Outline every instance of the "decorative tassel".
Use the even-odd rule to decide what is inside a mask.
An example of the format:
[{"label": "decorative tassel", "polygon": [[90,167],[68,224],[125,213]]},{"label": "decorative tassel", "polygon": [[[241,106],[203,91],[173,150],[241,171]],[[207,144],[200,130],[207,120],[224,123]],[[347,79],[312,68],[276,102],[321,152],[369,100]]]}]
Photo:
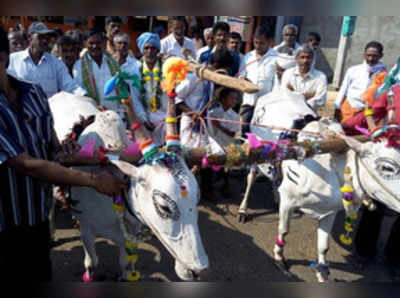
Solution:
[{"label": "decorative tassel", "polygon": [[188,70],[188,62],[180,58],[176,57],[171,57],[164,63],[162,68],[164,79],[161,84],[163,89],[167,94],[171,94],[175,88],[176,84],[182,81],[186,78]]}]

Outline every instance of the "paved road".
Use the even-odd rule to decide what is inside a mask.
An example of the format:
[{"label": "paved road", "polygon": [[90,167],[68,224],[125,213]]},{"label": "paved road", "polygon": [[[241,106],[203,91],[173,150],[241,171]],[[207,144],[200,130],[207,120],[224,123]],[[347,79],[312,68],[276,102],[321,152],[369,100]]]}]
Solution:
[{"label": "paved road", "polygon": [[[220,199],[215,203],[201,202],[199,208],[199,223],[204,245],[210,260],[211,269],[204,281],[304,281],[313,282],[317,280],[309,265],[317,258],[316,221],[306,217],[298,217],[292,220],[291,227],[291,232],[287,238],[287,245],[285,252],[292,275],[288,276],[277,268],[272,261],[274,239],[277,233],[278,217],[277,210],[269,196],[270,190],[267,182],[258,181],[255,185],[249,205],[252,219],[246,224],[238,223],[236,217],[237,211],[244,188],[243,177],[239,178],[232,177],[230,181],[233,195],[231,199]],[[57,229],[58,244],[52,251],[54,274],[54,281],[80,281],[83,271],[83,251],[79,238],[79,231],[72,229],[69,215],[62,213],[58,213],[57,222]],[[331,268],[331,279],[336,279],[340,281],[391,281],[388,273],[383,265],[382,258],[378,256],[375,262],[361,271],[347,261],[351,251],[337,242],[343,227],[343,213],[337,217],[333,234],[330,241],[331,246],[328,256]],[[137,264],[144,281],[180,281],[173,270],[174,261],[156,238],[147,243],[140,243],[139,248],[139,260]],[[118,271],[118,249],[108,240],[99,239],[97,246],[100,261],[99,272],[101,278],[107,281],[113,281]],[[393,219],[388,218],[383,231],[387,231],[388,222]],[[385,238],[386,232],[381,235]]]}]

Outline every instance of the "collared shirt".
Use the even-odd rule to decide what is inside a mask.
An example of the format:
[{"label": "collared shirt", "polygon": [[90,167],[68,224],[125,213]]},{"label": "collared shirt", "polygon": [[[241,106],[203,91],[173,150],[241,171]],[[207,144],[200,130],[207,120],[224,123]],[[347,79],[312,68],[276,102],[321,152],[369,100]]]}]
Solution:
[{"label": "collared shirt", "polygon": [[[104,93],[104,89],[105,85],[113,76],[108,66],[107,62],[107,58],[105,54],[103,54],[102,61],[100,66],[94,61],[90,55],[88,55],[92,65],[92,70],[100,100],[100,104],[106,108],[118,112],[122,117],[125,111],[123,106],[120,102],[116,101],[108,101],[104,99],[107,97],[117,96],[114,90],[109,95],[105,96]],[[74,66],[73,71],[74,78],[79,85],[83,88],[85,88],[83,81],[82,68],[82,59],[77,60]]]},{"label": "collared shirt", "polygon": [[[232,109],[224,110],[221,103],[217,103],[213,104],[210,108],[208,112],[208,116],[210,117],[228,120],[238,121],[236,122],[226,122],[220,121],[220,125],[225,128],[232,132],[236,132],[240,130],[240,124],[236,123],[240,121],[240,116],[234,111]],[[220,129],[210,120],[208,120],[209,133],[215,140],[219,145],[223,147],[227,146],[233,142],[234,138],[230,136],[225,133]]]},{"label": "collared shirt", "polygon": [[[286,41],[282,41],[279,45],[276,45],[273,49],[277,51],[278,51],[283,47],[287,46],[285,42]],[[295,42],[294,47],[294,49],[292,50],[296,51],[301,45],[297,42]],[[293,55],[295,54],[294,52]]]},{"label": "collared shirt", "polygon": [[276,69],[276,60],[279,54],[276,50],[270,48],[261,58],[258,58],[255,50],[248,53],[245,57],[240,68],[240,72],[239,77],[246,78],[259,87],[260,91],[252,94],[244,93],[242,105],[246,105],[255,106],[258,99],[264,95],[272,91]]},{"label": "collared shirt", "polygon": [[370,76],[368,64],[364,60],[364,63],[349,68],[346,73],[343,81],[339,91],[337,95],[336,100],[334,105],[336,109],[340,109],[341,106],[345,98],[347,98],[352,108],[359,109],[363,109],[365,106],[365,101],[360,97],[367,89],[373,80],[373,76]]},{"label": "collared shirt", "polygon": [[307,104],[314,110],[318,107],[324,106],[327,96],[327,80],[325,74],[313,68],[310,70],[304,78],[300,74],[298,66],[286,70],[283,74],[281,84],[281,88],[286,89],[290,91],[287,87],[288,83],[294,88],[294,92],[300,93],[302,94],[306,93],[315,92],[315,96],[307,100]]},{"label": "collared shirt", "polygon": [[[229,75],[233,76],[236,75],[239,70],[240,64],[240,59],[239,54],[233,51],[229,51],[231,54],[233,58],[233,65],[228,69],[229,73]],[[202,64],[207,65],[211,63],[211,59],[212,55],[216,50],[215,46],[213,49],[209,49],[201,54],[198,60],[198,62]]]},{"label": "collared shirt", "polygon": [[85,90],[78,85],[73,79],[64,63],[54,56],[46,52],[44,52],[37,65],[33,61],[29,53],[29,49],[17,52],[10,54],[10,63],[8,69],[21,79],[40,85],[48,98],[61,91],[72,93],[79,95],[84,95],[86,94]]},{"label": "collared shirt", "polygon": [[39,85],[33,85],[26,82],[11,78],[11,82],[17,86],[22,103],[22,107],[21,111],[16,111],[10,108],[8,101],[4,94],[0,92],[0,178],[2,182],[0,196],[0,231],[16,226],[32,226],[48,220],[48,214],[51,198],[50,185],[40,180],[19,173],[14,169],[5,165],[4,162],[17,156],[24,152],[35,158],[49,160],[50,154],[53,150],[52,145],[52,135],[53,121],[46,95]]},{"label": "collared shirt", "polygon": [[196,61],[200,62],[200,56],[205,52],[211,49],[207,45],[203,47],[198,50],[196,54]]},{"label": "collared shirt", "polygon": [[191,51],[191,55],[194,60],[196,57],[196,51],[195,46],[193,42],[190,38],[184,37],[183,47],[179,44],[175,37],[173,33],[172,33],[168,35],[168,36],[161,40],[161,46],[160,53],[165,54],[174,55],[182,58],[186,58],[185,57],[182,52],[183,49],[188,49]]}]

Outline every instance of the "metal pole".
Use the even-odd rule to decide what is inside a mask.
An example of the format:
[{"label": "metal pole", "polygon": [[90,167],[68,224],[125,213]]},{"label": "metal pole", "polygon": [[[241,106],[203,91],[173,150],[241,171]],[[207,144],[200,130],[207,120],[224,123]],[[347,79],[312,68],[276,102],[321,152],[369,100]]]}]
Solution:
[{"label": "metal pole", "polygon": [[338,51],[335,69],[334,73],[333,84],[334,88],[338,89],[340,85],[342,77],[343,77],[344,68],[346,56],[348,43],[350,36],[344,36],[341,34],[340,38]]}]

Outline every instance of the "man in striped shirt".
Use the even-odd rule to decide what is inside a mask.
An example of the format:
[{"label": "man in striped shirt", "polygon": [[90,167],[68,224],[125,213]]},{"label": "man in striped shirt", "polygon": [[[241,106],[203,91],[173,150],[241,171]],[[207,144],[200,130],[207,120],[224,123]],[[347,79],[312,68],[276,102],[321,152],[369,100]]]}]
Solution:
[{"label": "man in striped shirt", "polygon": [[47,97],[39,85],[35,85],[19,80],[8,74],[6,70],[9,62],[9,46],[6,33],[0,28],[0,178],[1,182],[0,203],[0,280],[12,279],[20,275],[24,268],[29,268],[35,273],[28,276],[30,281],[51,281],[51,276],[48,213],[51,198],[50,191],[50,183],[92,187],[100,192],[111,196],[119,194],[128,185],[123,181],[105,173],[93,175],[64,167],[50,160],[55,152],[55,148],[59,147],[52,125],[53,121],[47,101]]}]

